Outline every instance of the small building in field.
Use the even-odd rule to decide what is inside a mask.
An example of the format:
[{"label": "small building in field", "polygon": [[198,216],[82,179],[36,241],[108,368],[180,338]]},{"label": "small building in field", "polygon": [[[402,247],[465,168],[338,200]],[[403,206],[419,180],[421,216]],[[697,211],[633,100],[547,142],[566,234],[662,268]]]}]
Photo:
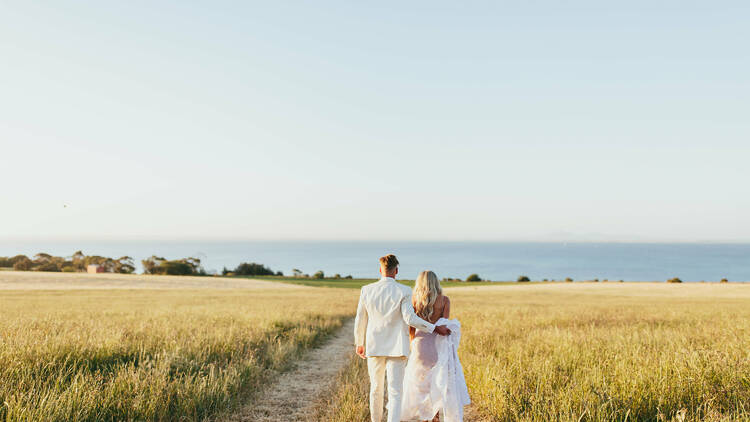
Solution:
[{"label": "small building in field", "polygon": [[96,264],[91,264],[87,266],[87,273],[101,273],[105,272],[105,271],[104,267]]}]

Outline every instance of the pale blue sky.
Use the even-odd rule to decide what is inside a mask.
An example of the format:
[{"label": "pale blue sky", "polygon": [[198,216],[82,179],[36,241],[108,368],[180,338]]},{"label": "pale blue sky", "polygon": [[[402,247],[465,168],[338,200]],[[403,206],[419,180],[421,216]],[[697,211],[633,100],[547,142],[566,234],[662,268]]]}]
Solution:
[{"label": "pale blue sky", "polygon": [[0,168],[0,237],[43,238],[441,239],[464,240],[750,241],[750,48],[750,3],[742,1],[518,2],[213,2],[1,1],[0,6]]}]

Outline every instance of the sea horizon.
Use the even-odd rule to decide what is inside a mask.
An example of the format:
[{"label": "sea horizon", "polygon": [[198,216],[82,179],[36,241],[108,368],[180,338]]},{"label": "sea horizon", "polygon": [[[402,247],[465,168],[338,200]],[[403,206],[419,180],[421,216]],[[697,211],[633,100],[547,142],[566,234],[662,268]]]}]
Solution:
[{"label": "sea horizon", "polygon": [[134,259],[138,272],[142,271],[141,260],[155,255],[171,259],[194,257],[201,259],[203,267],[210,273],[219,273],[225,268],[232,269],[242,262],[257,262],[288,275],[296,268],[309,275],[321,269],[328,277],[337,274],[362,278],[377,278],[377,258],[387,253],[395,253],[401,261],[400,278],[413,279],[421,271],[427,269],[435,271],[438,277],[464,279],[474,272],[484,279],[495,281],[514,281],[523,274],[534,280],[562,280],[569,277],[577,281],[597,279],[615,281],[664,281],[675,276],[685,281],[718,281],[724,277],[732,281],[750,281],[750,242],[662,242],[520,241],[456,240],[441,241],[421,240],[402,241],[362,240],[246,240],[110,239],[49,240],[29,239],[18,240],[0,239],[0,256],[32,255],[42,252],[58,256],[69,256],[79,249],[88,255],[118,257],[127,255]]}]

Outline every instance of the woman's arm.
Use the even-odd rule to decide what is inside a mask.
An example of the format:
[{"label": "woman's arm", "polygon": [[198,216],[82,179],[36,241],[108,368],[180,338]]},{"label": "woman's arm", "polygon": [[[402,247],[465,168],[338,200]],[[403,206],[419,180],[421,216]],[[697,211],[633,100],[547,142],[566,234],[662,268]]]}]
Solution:
[{"label": "woman's arm", "polygon": [[448,297],[446,296],[444,296],[445,303],[443,309],[443,313],[442,317],[448,319],[449,319],[450,311],[450,301]]}]

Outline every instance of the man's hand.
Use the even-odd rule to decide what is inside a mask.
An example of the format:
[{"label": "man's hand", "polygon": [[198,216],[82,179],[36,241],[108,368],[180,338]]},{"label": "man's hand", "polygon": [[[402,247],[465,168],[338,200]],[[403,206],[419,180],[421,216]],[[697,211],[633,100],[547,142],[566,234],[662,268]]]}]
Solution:
[{"label": "man's hand", "polygon": [[442,326],[436,326],[434,330],[437,334],[442,335],[448,335],[452,332],[444,325],[440,325]]},{"label": "man's hand", "polygon": [[364,346],[357,346],[356,349],[356,354],[362,358],[362,359],[366,359],[365,350],[364,351]]}]

